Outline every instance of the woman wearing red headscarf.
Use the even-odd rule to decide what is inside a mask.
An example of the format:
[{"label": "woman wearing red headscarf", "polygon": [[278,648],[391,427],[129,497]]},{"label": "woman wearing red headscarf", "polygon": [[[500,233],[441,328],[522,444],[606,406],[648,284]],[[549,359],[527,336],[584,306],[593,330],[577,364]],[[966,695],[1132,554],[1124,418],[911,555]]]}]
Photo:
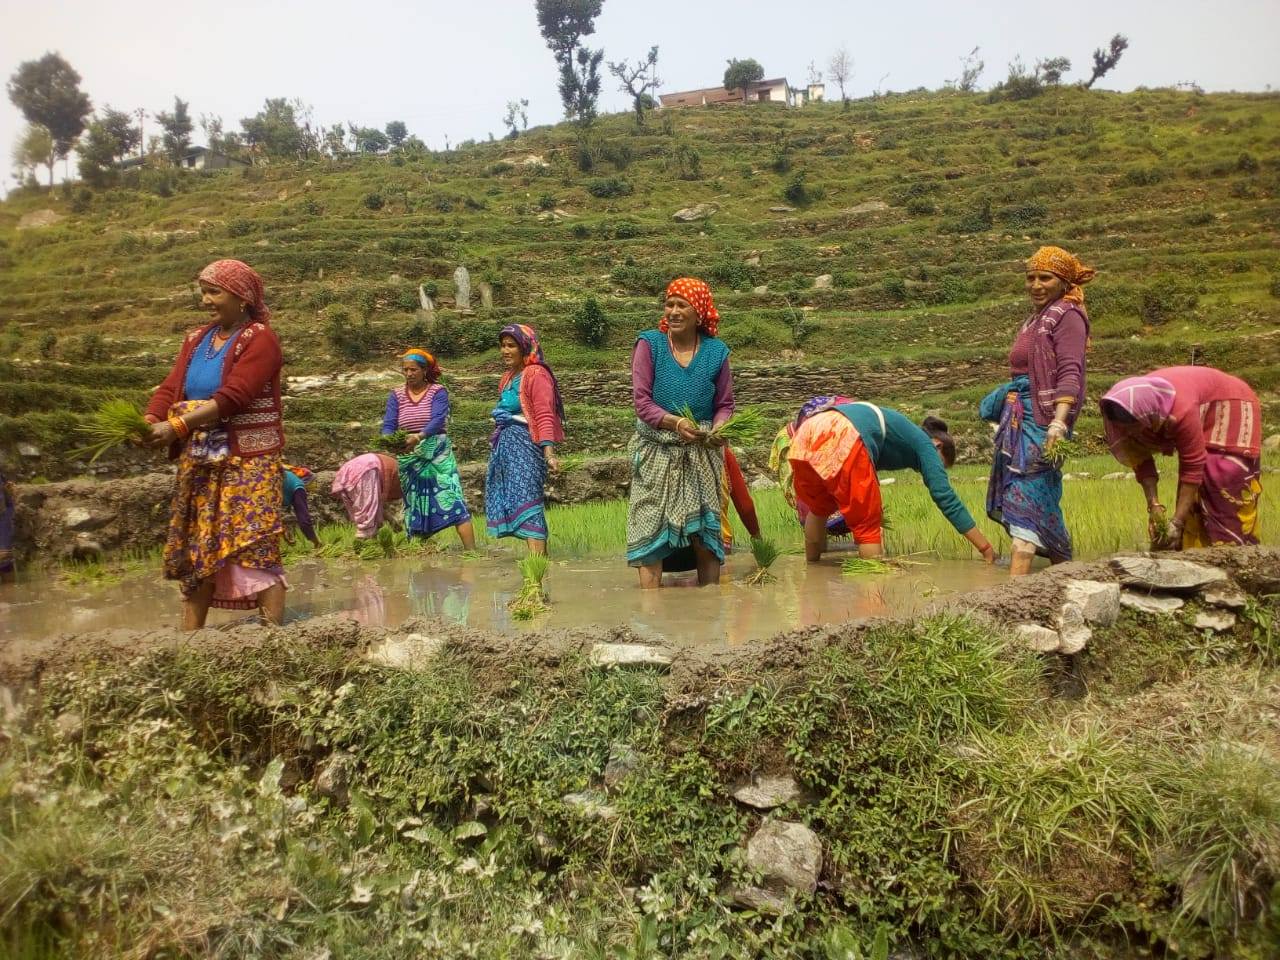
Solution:
[{"label": "woman wearing red headscarf", "polygon": [[721,476],[724,469],[723,442],[711,437],[710,430],[733,415],[734,403],[728,347],[715,336],[720,318],[706,282],[693,278],[680,278],[669,284],[658,328],[639,334],[632,358],[633,401],[637,416],[636,431],[629,445],[633,466],[628,509],[627,561],[639,570],[641,588],[660,588],[664,564],[690,546],[693,551],[699,585],[718,583],[724,556],[722,533]]},{"label": "woman wearing red headscarf", "polygon": [[280,559],[282,481],[280,455],[283,439],[280,392],[281,348],[264,301],[262,279],[253,269],[238,260],[218,260],[198,275],[202,301],[211,321],[187,335],[172,370],[152,396],[145,417],[153,424],[150,445],[169,448],[170,459],[178,459],[178,472],[164,557],[165,578],[178,580],[183,597],[183,628],[202,628],[210,605],[231,609],[259,609],[267,622],[280,623],[283,616],[286,585]]}]

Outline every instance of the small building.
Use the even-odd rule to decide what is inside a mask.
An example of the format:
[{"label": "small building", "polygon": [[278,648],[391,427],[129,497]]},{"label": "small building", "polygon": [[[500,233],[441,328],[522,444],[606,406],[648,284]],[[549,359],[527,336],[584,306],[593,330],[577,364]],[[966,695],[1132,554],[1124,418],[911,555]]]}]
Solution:
[{"label": "small building", "polygon": [[[193,145],[189,147],[178,166],[184,169],[203,170],[215,170],[250,166],[249,161],[229,156],[204,146]],[[149,156],[132,156],[119,161],[117,165],[118,169],[125,170],[148,166]]]},{"label": "small building", "polygon": [[796,105],[794,92],[784,77],[754,82],[744,89],[727,90],[722,86],[659,95],[661,107],[690,107],[720,104],[736,104],[762,102],[780,102],[792,107]]}]

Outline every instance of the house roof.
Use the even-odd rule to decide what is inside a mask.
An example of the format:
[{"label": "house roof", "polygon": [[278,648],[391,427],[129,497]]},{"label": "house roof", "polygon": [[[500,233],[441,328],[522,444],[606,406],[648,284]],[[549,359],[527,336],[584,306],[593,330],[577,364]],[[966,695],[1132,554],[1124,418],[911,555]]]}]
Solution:
[{"label": "house roof", "polygon": [[[686,106],[707,104],[740,102],[742,98],[740,89],[727,90],[722,86],[703,88],[660,95],[659,99],[662,106]],[[748,91],[753,92],[787,85],[786,78],[777,78],[754,82],[748,86]]]}]

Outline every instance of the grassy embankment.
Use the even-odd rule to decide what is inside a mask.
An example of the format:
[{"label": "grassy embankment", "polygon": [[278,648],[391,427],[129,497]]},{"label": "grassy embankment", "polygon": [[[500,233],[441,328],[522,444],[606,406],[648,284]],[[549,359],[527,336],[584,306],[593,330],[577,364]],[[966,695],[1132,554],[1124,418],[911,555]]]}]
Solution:
[{"label": "grassy embankment", "polygon": [[[656,293],[678,272],[707,276],[716,289],[743,396],[780,419],[806,394],[837,388],[918,413],[937,411],[957,426],[965,456],[982,457],[984,429],[972,415],[977,397],[1001,379],[1008,343],[1024,309],[1016,262],[1039,242],[1061,242],[1102,270],[1088,300],[1094,321],[1090,395],[1125,373],[1193,358],[1239,372],[1260,388],[1272,423],[1280,352],[1276,222],[1278,96],[1147,91],[1121,95],[1065,89],[1025,103],[988,104],[981,96],[923,93],[794,111],[766,109],[675,112],[637,132],[625,116],[603,118],[596,133],[596,169],[579,171],[572,133],[565,126],[533,130],[519,140],[424,156],[276,164],[240,172],[164,177],[83,197],[15,195],[0,206],[0,443],[20,476],[58,478],[85,470],[65,457],[69,420],[119,392],[139,399],[163,375],[182,333],[198,321],[189,279],[210,258],[239,255],[264,272],[291,375],[389,368],[396,347],[423,342],[444,355],[456,404],[451,430],[462,459],[482,459],[498,364],[491,337],[501,323],[524,320],[537,326],[570,398],[568,451],[599,453],[619,449],[631,430],[625,367],[634,333],[654,321]],[[291,458],[319,468],[362,449],[381,410],[383,388],[336,385],[287,399]],[[460,319],[452,311],[452,269],[461,262],[494,289],[494,307]],[[570,315],[588,293],[598,296],[613,325],[603,348],[584,348],[575,339]],[[430,328],[414,315],[420,281],[438,287],[439,323]],[[701,200],[719,205],[709,222],[674,224],[674,210]],[[47,207],[68,217],[50,228],[17,231],[19,216]],[[11,457],[21,440],[43,449],[38,460]],[[105,462],[109,471],[146,458],[130,451]],[[1091,411],[1081,428],[1100,453]],[[831,274],[833,289],[812,288],[819,274]]]},{"label": "grassy embankment", "polygon": [[[1053,701],[1036,658],[966,622],[946,619],[880,629],[794,662],[787,676],[763,674],[700,697],[670,700],[656,672],[598,672],[572,656],[554,666],[476,664],[459,650],[420,674],[369,667],[338,646],[281,635],[256,650],[168,651],[48,677],[24,724],[9,723],[0,759],[0,943],[12,958],[91,957],[746,957],[877,958],[912,941],[929,957],[1233,957],[1262,960],[1280,945],[1280,761],[1274,705],[1279,694],[1277,608],[1253,600],[1237,630],[1217,640],[1129,613],[1090,645],[1106,659],[1086,703]],[[723,889],[753,879],[739,848],[761,818],[728,797],[739,777],[758,770],[791,772],[807,794],[772,815],[807,823],[823,841],[822,884],[778,919],[729,907]],[[560,798],[598,787],[609,756],[630,755],[634,769],[599,798],[610,810],[589,816]],[[335,753],[350,752],[349,802],[320,794],[313,778]]]}]

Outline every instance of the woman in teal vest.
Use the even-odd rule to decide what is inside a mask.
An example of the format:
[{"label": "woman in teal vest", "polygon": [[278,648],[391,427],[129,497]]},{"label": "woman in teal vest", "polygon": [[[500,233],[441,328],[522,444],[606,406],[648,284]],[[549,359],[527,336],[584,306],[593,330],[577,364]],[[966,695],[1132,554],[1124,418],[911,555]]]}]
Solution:
[{"label": "woman in teal vest", "polygon": [[805,552],[810,563],[819,560],[827,545],[826,518],[837,511],[843,516],[863,557],[881,556],[883,515],[878,472],[910,468],[921,474],[932,500],[956,531],[966,538],[989,564],[995,559],[993,548],[951,486],[945,471],[954,461],[955,447],[943,420],[927,416],[920,427],[897,411],[865,402],[849,402],[814,412],[798,427],[788,454],[797,499],[810,510],[805,522]]},{"label": "woman in teal vest", "polygon": [[709,287],[701,280],[680,277],[669,285],[658,329],[641,332],[632,357],[633,400],[637,416],[636,431],[629,445],[632,467],[627,529],[627,561],[638,569],[641,588],[660,588],[664,559],[682,548],[693,547],[699,585],[718,583],[724,555],[721,527],[721,474],[724,468],[723,445],[709,430],[733,415],[734,401],[727,346],[715,336],[719,320]]}]

